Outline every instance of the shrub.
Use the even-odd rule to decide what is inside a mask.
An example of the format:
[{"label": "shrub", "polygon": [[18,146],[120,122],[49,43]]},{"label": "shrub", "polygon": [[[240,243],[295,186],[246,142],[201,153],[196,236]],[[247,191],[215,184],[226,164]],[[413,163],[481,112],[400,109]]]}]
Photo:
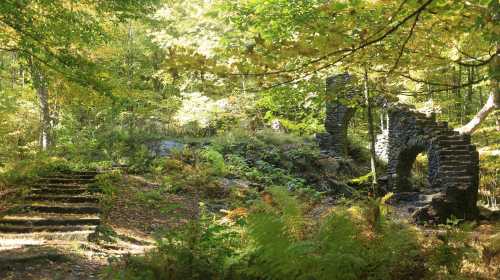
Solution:
[{"label": "shrub", "polygon": [[447,224],[439,226],[444,233],[440,235],[433,245],[433,249],[429,251],[428,261],[426,264],[428,268],[428,274],[433,277],[440,279],[470,279],[461,273],[462,264],[465,259],[471,262],[478,260],[479,256],[478,250],[468,245],[467,239],[470,237],[471,224],[465,224],[459,225],[460,220],[456,219],[449,219]]},{"label": "shrub", "polygon": [[64,159],[56,157],[52,157],[41,152],[32,158],[8,163],[4,166],[2,176],[5,183],[11,185],[28,183],[39,177],[45,176],[52,173],[72,171],[73,167],[71,163]]},{"label": "shrub", "polygon": [[237,265],[242,254],[241,250],[242,240],[238,230],[239,226],[232,226],[215,222],[213,216],[203,210],[198,219],[178,228],[167,232],[157,239],[157,248],[147,253],[144,257],[138,256],[129,256],[121,263],[110,266],[105,272],[105,279],[152,279],[165,280],[188,279],[199,280],[214,279],[244,279],[238,276]]},{"label": "shrub", "polygon": [[[222,223],[213,216],[202,210],[200,218],[180,228],[168,232],[158,239],[158,247],[143,257],[128,257],[122,262],[111,266],[107,271],[107,279],[293,279],[412,279],[420,252],[412,231],[404,227],[390,223],[383,219],[378,220],[377,227],[368,226],[366,215],[366,206],[361,205],[353,208],[338,208],[317,222],[304,214],[302,204],[282,188],[272,187],[250,213],[247,220],[241,218],[235,223]],[[381,203],[377,202],[372,207],[379,207]]]},{"label": "shrub", "polygon": [[304,216],[299,203],[282,189],[274,187],[270,192],[271,198],[258,204],[255,211],[249,217],[249,232],[256,244],[257,250],[251,255],[255,262],[250,265],[249,270],[253,275],[267,279],[409,279],[410,275],[419,252],[414,234],[409,230],[382,220],[379,229],[375,231],[366,227],[366,219],[363,215],[364,211],[356,211],[352,209],[340,208],[336,209],[318,224]]},{"label": "shrub", "polygon": [[226,166],[225,164],[223,155],[213,148],[208,147],[201,151],[201,155],[203,159],[209,162],[212,168],[215,172],[217,174],[223,176],[226,172]]},{"label": "shrub", "polygon": [[219,175],[226,172],[225,164],[222,155],[215,150],[210,149],[206,149],[200,152],[186,147],[184,150],[175,152],[168,158],[161,159],[154,161],[152,169],[155,177],[160,180],[164,190],[174,193],[196,193],[205,197],[217,197],[225,195],[224,190],[219,185],[217,181]]},{"label": "shrub", "polygon": [[95,191],[101,191],[103,195],[100,200],[100,204],[102,208],[104,213],[108,212],[110,208],[113,204],[113,200],[114,200],[118,191],[118,187],[122,180],[122,176],[121,172],[117,170],[118,171],[109,172],[97,175],[96,178],[96,182],[90,186],[90,190]]}]

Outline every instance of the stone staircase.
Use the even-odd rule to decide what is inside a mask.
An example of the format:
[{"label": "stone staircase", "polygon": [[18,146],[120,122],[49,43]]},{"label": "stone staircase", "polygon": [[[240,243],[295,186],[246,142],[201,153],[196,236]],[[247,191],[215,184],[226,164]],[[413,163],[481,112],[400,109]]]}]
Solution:
[{"label": "stone staircase", "polygon": [[[471,142],[470,136],[462,135],[450,128],[446,122],[437,122],[434,117],[429,117],[424,114],[402,107],[390,112],[389,131],[384,135],[380,136],[386,147],[383,154],[388,160],[388,172],[389,188],[396,193],[395,200],[410,212],[413,218],[418,221],[445,222],[447,218],[454,216],[461,219],[474,219],[477,215],[477,201],[479,178],[479,156],[475,146]],[[408,180],[411,175],[411,167],[415,157],[421,152],[426,152],[429,160],[429,168],[428,177],[430,184],[430,188],[419,192],[412,189]]]},{"label": "stone staircase", "polygon": [[[436,215],[432,212],[440,212],[440,217],[448,217],[452,215],[458,218],[467,219],[472,219],[476,217],[477,213],[476,201],[477,202],[479,179],[479,155],[475,146],[471,143],[471,139],[469,135],[462,135],[448,127],[447,123],[443,122],[436,122],[432,135],[432,144],[436,151],[438,168],[435,176],[434,186],[440,188],[440,192],[433,195],[429,204],[414,214],[414,217],[418,220],[424,220],[429,216]],[[440,222],[446,222],[442,218]]]},{"label": "stone staircase", "polygon": [[87,240],[88,236],[95,231],[100,222],[98,200],[97,194],[89,189],[89,184],[94,182],[97,172],[74,172],[56,174],[52,176],[40,179],[31,186],[30,192],[25,198],[24,204],[19,206],[14,212],[0,218],[0,248],[7,248],[18,245],[40,244],[48,240],[67,240]]}]

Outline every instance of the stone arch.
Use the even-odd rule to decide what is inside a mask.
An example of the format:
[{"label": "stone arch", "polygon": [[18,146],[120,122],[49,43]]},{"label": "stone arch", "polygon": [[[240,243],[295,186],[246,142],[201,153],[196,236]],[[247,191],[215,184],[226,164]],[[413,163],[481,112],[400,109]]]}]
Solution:
[{"label": "stone arch", "polygon": [[412,144],[414,145],[409,145],[403,148],[399,153],[399,157],[395,165],[395,171],[400,181],[396,183],[396,186],[410,186],[409,178],[412,176],[411,172],[414,163],[418,155],[423,152],[427,152],[427,146],[419,144]]},{"label": "stone arch", "polygon": [[[400,105],[388,108],[388,126],[377,138],[376,151],[380,159],[387,160],[387,172],[386,181],[388,190],[398,193],[413,193],[415,204],[413,215],[417,220],[425,220],[439,222],[444,222],[452,215],[458,218],[472,219],[477,216],[477,194],[479,182],[479,156],[468,135],[461,135],[452,129],[444,122],[437,122],[434,116],[429,116],[415,111],[405,106]],[[349,105],[346,100],[355,99],[359,94],[352,76],[345,73],[328,78],[326,82],[327,97],[325,126],[326,132],[317,136],[322,151],[337,157],[346,157],[348,144],[347,131],[348,125],[355,112],[355,108]],[[408,181],[413,163],[417,155],[422,152],[426,152],[429,164],[428,177],[431,187],[423,194],[416,192],[412,188]]]},{"label": "stone arch", "polygon": [[452,215],[458,218],[473,219],[477,214],[477,193],[479,181],[479,159],[475,146],[471,144],[470,137],[465,135],[461,135],[451,129],[443,122],[437,122],[433,116],[429,117],[424,114],[413,111],[406,107],[392,107],[389,112],[389,125],[386,138],[382,137],[386,144],[385,149],[379,149],[379,154],[387,159],[387,174],[389,190],[399,193],[403,192],[408,193],[415,192],[408,180],[413,162],[418,154],[422,152],[427,153],[429,163],[428,178],[431,186],[425,195],[415,194],[424,201],[430,197],[426,203],[416,203],[419,205],[426,204],[422,207],[417,207],[413,215],[418,220],[433,220],[437,222],[443,222]]}]

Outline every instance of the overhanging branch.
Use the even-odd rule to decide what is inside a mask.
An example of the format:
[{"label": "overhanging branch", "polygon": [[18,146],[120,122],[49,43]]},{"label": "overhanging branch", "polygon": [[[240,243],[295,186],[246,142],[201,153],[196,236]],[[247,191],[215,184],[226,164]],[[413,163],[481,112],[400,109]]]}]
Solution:
[{"label": "overhanging branch", "polygon": [[[322,56],[305,63],[298,67],[292,69],[267,72],[259,73],[233,73],[228,75],[237,76],[263,76],[276,75],[295,72],[302,70],[310,66],[318,63],[328,59],[333,56],[337,55],[342,54],[341,58],[343,59],[354,54],[358,51],[383,40],[392,34],[396,31],[407,22],[413,18],[421,14],[434,0],[427,0],[424,4],[393,26],[383,34],[375,38],[370,40],[366,40],[360,44],[356,47],[350,48],[346,48],[333,51]],[[310,72],[315,73],[320,70],[327,68],[337,63],[342,60],[337,59],[335,63],[328,63],[326,67],[324,66]],[[289,81],[292,82],[297,80],[297,78]],[[298,79],[301,79],[305,77],[299,77]]]}]

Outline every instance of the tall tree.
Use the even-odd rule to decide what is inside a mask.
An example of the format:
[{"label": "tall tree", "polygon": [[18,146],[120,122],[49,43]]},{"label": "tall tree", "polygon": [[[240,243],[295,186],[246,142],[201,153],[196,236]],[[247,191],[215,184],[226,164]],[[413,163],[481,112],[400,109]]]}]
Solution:
[{"label": "tall tree", "polygon": [[51,73],[58,73],[69,81],[78,83],[102,91],[106,91],[105,81],[100,78],[96,70],[98,65],[90,58],[89,49],[104,41],[105,37],[104,27],[106,23],[121,21],[139,16],[151,11],[159,1],[153,0],[123,1],[119,0],[101,1],[85,0],[76,2],[69,0],[29,0],[25,1],[5,0],[0,5],[0,49],[16,53],[19,58],[31,69],[32,82],[39,98],[41,127],[41,147],[46,150],[50,145],[51,141],[50,137],[51,133],[49,99],[49,82]]},{"label": "tall tree", "polygon": [[[484,18],[487,23],[494,26],[491,33],[487,34],[491,40],[495,51],[488,65],[489,66],[490,84],[490,92],[487,101],[477,114],[465,125],[457,130],[464,134],[471,134],[475,131],[491,112],[500,108],[500,88],[499,88],[500,72],[500,4],[499,0],[492,0],[489,4],[487,12]],[[500,122],[497,118],[497,130],[500,130]]]}]

